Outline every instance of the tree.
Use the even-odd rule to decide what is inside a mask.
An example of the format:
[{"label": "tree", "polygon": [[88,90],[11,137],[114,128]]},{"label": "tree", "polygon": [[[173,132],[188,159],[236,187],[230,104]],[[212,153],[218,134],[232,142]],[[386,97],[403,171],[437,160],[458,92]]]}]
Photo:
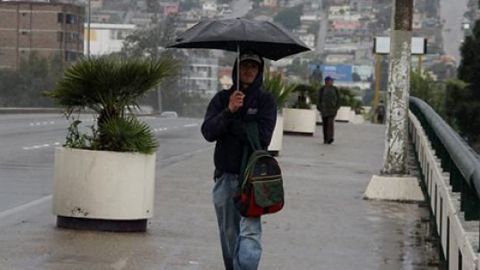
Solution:
[{"label": "tree", "polygon": [[480,48],[480,20],[475,23],[475,27],[473,28],[472,35],[465,37],[464,42],[461,47],[461,54],[462,58],[458,70],[458,77],[459,79],[469,83],[473,91],[479,93],[480,91],[480,76],[478,76],[480,69],[480,56],[478,52]]},{"label": "tree", "polygon": [[430,74],[426,73],[414,72],[412,70],[410,79],[411,85],[411,95],[419,98],[423,100],[431,106],[438,114],[443,115],[445,107],[445,86],[442,82],[438,81],[434,81]]},{"label": "tree", "polygon": [[49,59],[40,57],[35,53],[31,53],[29,56],[21,59],[18,70],[2,70],[0,73],[0,106],[5,106],[10,107],[14,106],[23,107],[49,107],[53,106],[53,102],[47,98],[43,96],[43,92],[53,88],[56,82],[61,76],[63,72],[63,63],[60,56]]},{"label": "tree", "polygon": [[152,27],[145,29],[141,29],[126,37],[122,48],[121,55],[128,57],[141,57],[148,56],[156,59],[161,56],[162,49],[175,39],[175,25],[177,20],[177,16],[169,16],[163,20],[158,21],[154,18],[152,21]]},{"label": "tree", "polygon": [[445,111],[446,119],[453,128],[457,129],[462,136],[478,151],[480,151],[480,137],[479,139],[480,123],[478,120],[480,115],[480,102],[477,97],[475,97],[468,84],[462,81],[456,80],[452,80],[447,83],[447,96],[445,106]]},{"label": "tree", "polygon": [[451,82],[447,88],[447,102],[451,107],[446,106],[448,118],[458,128],[461,135],[465,137],[474,148],[480,149],[480,124],[478,120],[480,117],[480,76],[478,76],[480,69],[480,57],[477,52],[480,50],[480,20],[476,22],[471,35],[466,37],[461,49],[462,60],[458,69],[458,78],[467,84]]},{"label": "tree", "polygon": [[[174,57],[180,65],[184,61],[185,57],[182,52],[170,50],[166,51],[162,49],[173,41],[175,36],[175,25],[177,20],[177,16],[168,16],[166,19],[158,21],[154,18],[152,21],[152,25],[150,28],[137,31],[127,37],[125,41],[120,56],[127,58],[149,57],[156,59],[165,56]],[[141,101],[144,104],[150,105],[158,110],[161,108],[166,109],[175,110],[181,113],[182,103],[178,100],[182,97],[177,86],[178,77],[171,77],[164,81],[159,88],[161,88],[160,92],[152,92]],[[176,108],[172,108],[172,104],[176,104]],[[160,99],[162,104],[158,104]]]},{"label": "tree", "polygon": [[303,13],[303,5],[299,5],[294,7],[285,9],[281,11],[276,15],[273,18],[275,22],[279,23],[289,30],[293,30],[298,28],[301,24],[300,18]]}]

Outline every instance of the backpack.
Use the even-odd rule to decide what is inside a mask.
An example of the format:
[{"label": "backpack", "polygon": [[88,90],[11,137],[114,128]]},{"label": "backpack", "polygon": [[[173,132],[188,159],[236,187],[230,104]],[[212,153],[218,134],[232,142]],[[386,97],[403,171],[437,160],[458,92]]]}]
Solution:
[{"label": "backpack", "polygon": [[386,114],[385,113],[385,107],[382,105],[378,105],[377,110],[377,114],[382,115]]},{"label": "backpack", "polygon": [[277,161],[271,155],[268,151],[262,149],[259,142],[258,127],[257,122],[247,122],[246,126],[247,142],[245,143],[240,176],[240,191],[234,197],[234,204],[242,216],[247,217],[258,217],[262,215],[278,212],[284,207],[284,198],[283,181],[280,168]]}]

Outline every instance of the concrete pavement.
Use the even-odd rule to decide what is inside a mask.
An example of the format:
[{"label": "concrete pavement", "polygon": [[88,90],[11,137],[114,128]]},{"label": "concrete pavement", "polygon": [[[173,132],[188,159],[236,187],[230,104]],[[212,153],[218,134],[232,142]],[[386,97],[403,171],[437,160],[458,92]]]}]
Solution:
[{"label": "concrete pavement", "polygon": [[[286,198],[285,209],[280,213],[263,218],[263,240],[264,250],[260,270],[348,269],[437,269],[438,256],[434,242],[429,234],[431,230],[428,211],[422,204],[405,204],[362,200],[362,195],[372,175],[378,173],[382,166],[384,126],[367,124],[358,125],[337,123],[335,145],[322,145],[321,127],[317,127],[315,137],[293,136],[284,136],[284,147],[278,159],[282,167],[285,180]],[[181,157],[176,157],[178,162],[158,164],[155,206],[155,217],[149,221],[148,233],[106,233],[64,230],[55,228],[55,218],[51,213],[51,199],[47,196],[31,204],[0,216],[0,270],[6,269],[21,270],[106,269],[213,270],[222,269],[221,253],[213,207],[211,203],[213,145],[205,143],[205,147]]]}]

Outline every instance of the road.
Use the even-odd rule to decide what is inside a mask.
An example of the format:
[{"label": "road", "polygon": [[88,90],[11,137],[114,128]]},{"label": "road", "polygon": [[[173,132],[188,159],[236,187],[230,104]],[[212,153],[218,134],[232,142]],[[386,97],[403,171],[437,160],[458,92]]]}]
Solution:
[{"label": "road", "polygon": [[467,10],[467,6],[468,0],[459,0],[455,1],[449,0],[441,0],[441,14],[442,20],[445,20],[443,31],[443,35],[444,49],[446,54],[453,56],[456,60],[458,65],[460,62],[460,53],[459,49],[461,45],[463,38],[464,34],[461,28],[464,18],[464,14]]},{"label": "road", "polygon": [[[20,210],[22,206],[29,205],[50,196],[52,188],[54,153],[54,148],[62,145],[65,141],[66,131],[68,123],[61,115],[49,114],[19,114],[17,115],[0,115],[0,219],[13,211]],[[169,119],[154,117],[142,117],[154,130],[160,144],[157,154],[157,168],[170,165],[179,161],[198,150],[213,147],[202,139],[199,130],[201,120],[181,118],[175,119]],[[93,116],[81,116],[86,126],[93,123]]]},{"label": "road", "polygon": [[[283,148],[279,157],[284,179],[286,204],[280,213],[262,217],[263,255],[259,269],[267,270],[342,269],[443,269],[436,265],[438,250],[429,234],[436,229],[429,225],[429,214],[426,204],[400,204],[391,202],[362,200],[362,195],[372,175],[378,173],[382,163],[384,129],[383,125],[336,123],[336,144],[326,145],[321,142],[321,126],[317,128],[314,136],[284,136]],[[51,199],[45,199],[8,216],[8,220],[0,219],[0,269],[11,270],[133,270],[223,270],[217,225],[211,197],[212,182],[212,145],[205,142],[198,133],[198,120],[184,119],[146,119],[156,129],[161,144],[157,164],[154,215],[149,221],[147,233],[113,233],[67,230],[55,227],[55,217],[51,212]],[[62,121],[61,118],[37,117],[33,120],[0,116],[2,143],[16,143],[12,155],[22,153],[22,144],[36,143],[37,137],[48,142],[62,139],[64,132],[62,122],[52,124],[48,121]],[[45,147],[26,151],[25,156],[31,158],[24,172],[37,176],[34,180],[49,186],[50,177],[43,179],[51,167],[53,149]],[[39,193],[31,199],[47,195],[50,189],[43,186],[44,194],[31,188],[29,183],[18,189],[24,193],[29,191]],[[16,126],[19,139],[2,136]],[[44,135],[34,127],[48,118],[46,126],[36,126],[50,133]],[[27,162],[26,158],[11,156],[16,163]],[[43,164],[43,171],[36,168],[35,164]],[[17,177],[24,174],[16,170]]]}]

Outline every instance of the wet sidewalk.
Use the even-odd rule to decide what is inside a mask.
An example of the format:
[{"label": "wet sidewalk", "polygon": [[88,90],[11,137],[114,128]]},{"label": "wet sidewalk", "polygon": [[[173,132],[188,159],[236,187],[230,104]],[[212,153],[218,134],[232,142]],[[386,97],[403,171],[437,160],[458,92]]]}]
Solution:
[{"label": "wet sidewalk", "polygon": [[[283,149],[278,159],[282,167],[285,180],[286,204],[283,212],[263,218],[263,241],[264,249],[260,269],[266,270],[349,269],[437,269],[437,252],[430,236],[429,214],[422,204],[405,204],[363,200],[362,196],[372,175],[378,173],[382,166],[384,142],[384,126],[368,124],[336,124],[336,142],[332,145],[323,145],[320,126],[314,137],[285,136]],[[213,147],[208,147],[203,151],[194,153],[187,159],[158,169],[155,204],[155,217],[149,221],[148,233],[106,233],[64,230],[55,228],[55,218],[51,213],[51,200],[47,198],[27,208],[5,221],[0,222],[0,270],[7,270],[66,270],[82,269],[95,270],[119,269],[196,270],[223,270],[216,222],[211,201]]]}]

